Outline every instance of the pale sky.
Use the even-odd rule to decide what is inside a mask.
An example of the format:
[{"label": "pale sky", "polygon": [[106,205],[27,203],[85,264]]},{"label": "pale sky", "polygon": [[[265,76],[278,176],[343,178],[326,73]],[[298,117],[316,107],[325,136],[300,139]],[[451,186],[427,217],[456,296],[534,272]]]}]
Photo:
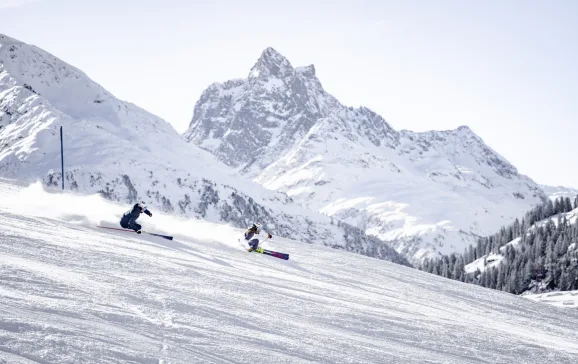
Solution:
[{"label": "pale sky", "polygon": [[204,89],[213,82],[246,77],[264,48],[271,46],[287,57],[294,66],[315,65],[318,77],[326,90],[348,106],[367,106],[382,115],[394,128],[418,131],[453,129],[466,124],[491,147],[538,183],[578,187],[577,153],[578,131],[578,1],[548,0],[473,1],[461,0],[284,1],[222,0],[199,1],[191,0],[0,0],[0,32],[41,48],[79,68],[119,98],[136,104],[168,121],[181,133],[187,128],[196,102]]}]

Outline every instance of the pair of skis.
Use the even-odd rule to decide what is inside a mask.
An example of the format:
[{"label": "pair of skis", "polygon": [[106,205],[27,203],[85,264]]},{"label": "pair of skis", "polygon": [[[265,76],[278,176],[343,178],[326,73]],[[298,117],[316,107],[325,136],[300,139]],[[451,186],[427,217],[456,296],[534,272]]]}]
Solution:
[{"label": "pair of skis", "polygon": [[[173,238],[174,237],[165,235],[152,233],[143,231],[141,229],[141,233],[159,237],[169,240],[173,240]],[[111,227],[97,226],[99,228],[128,232],[131,232],[136,233],[136,231],[128,229],[114,228]]]},{"label": "pair of skis", "polygon": [[251,250],[248,252],[253,252],[260,253],[266,255],[272,256],[281,259],[288,260],[289,258],[289,254],[283,253],[278,252],[264,249],[260,247],[255,250]]},{"label": "pair of skis", "polygon": [[[250,248],[246,250],[249,252],[254,252],[258,253],[275,257],[281,259],[288,260],[289,258],[289,254],[283,253],[278,252],[265,249],[261,247],[256,248],[258,249],[254,249]],[[246,247],[242,242],[240,238],[239,237],[238,242],[245,247]],[[263,242],[268,240],[269,238],[268,236]]]}]

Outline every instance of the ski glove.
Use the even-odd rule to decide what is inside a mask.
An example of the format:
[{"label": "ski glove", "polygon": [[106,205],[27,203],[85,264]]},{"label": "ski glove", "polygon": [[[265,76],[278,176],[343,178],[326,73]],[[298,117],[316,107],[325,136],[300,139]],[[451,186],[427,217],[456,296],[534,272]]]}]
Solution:
[{"label": "ski glove", "polygon": [[272,235],[268,233],[268,237],[269,239],[272,238]]}]

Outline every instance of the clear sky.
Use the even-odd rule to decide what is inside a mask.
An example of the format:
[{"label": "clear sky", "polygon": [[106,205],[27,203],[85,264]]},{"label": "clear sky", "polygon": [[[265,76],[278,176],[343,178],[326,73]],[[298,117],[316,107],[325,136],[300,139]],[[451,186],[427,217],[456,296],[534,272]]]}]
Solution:
[{"label": "clear sky", "polygon": [[199,95],[212,82],[245,77],[263,50],[270,45],[287,57],[294,66],[314,64],[324,88],[348,106],[367,106],[379,113],[395,128],[419,131],[452,129],[466,124],[491,147],[538,183],[578,187],[578,0],[447,1],[377,0],[368,1],[182,0],[0,0],[0,32],[44,49],[80,69],[121,99],[133,102],[167,120],[180,132],[186,130]]}]

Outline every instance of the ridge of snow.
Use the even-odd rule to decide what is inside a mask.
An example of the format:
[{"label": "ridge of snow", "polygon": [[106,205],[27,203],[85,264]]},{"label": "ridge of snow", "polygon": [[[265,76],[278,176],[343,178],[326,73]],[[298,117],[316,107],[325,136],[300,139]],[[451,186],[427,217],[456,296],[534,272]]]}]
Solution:
[{"label": "ridge of snow", "polygon": [[6,35],[0,33],[0,45],[4,45],[13,44],[15,45],[20,44],[24,44],[24,43],[16,39],[10,37]]}]

